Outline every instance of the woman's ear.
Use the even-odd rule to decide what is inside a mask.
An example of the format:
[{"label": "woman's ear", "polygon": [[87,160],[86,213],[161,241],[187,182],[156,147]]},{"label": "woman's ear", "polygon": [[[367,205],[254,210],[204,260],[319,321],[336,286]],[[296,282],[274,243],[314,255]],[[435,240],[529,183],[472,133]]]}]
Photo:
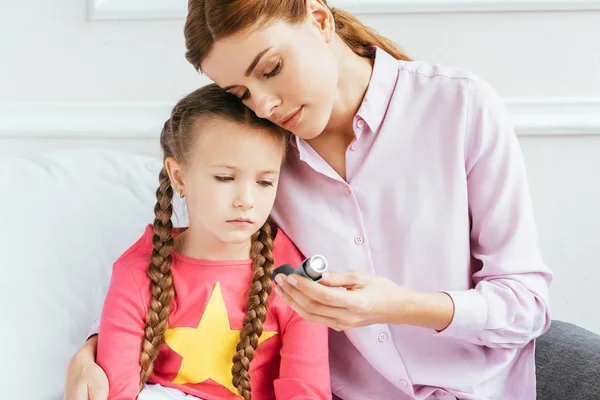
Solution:
[{"label": "woman's ear", "polygon": [[181,195],[185,195],[185,187],[183,169],[183,165],[173,158],[169,156],[165,161],[165,168],[168,174],[172,186],[175,191]]},{"label": "woman's ear", "polygon": [[306,0],[307,18],[308,16],[310,22],[317,27],[328,44],[332,41],[335,30],[335,23],[332,12],[326,4],[321,0]]}]

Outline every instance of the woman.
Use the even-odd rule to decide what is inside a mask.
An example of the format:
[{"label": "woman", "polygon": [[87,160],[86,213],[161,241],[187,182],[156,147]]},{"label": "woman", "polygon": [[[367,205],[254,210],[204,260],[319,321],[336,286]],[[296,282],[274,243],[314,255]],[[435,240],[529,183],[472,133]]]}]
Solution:
[{"label": "woman", "polygon": [[[340,10],[330,9],[324,0],[240,0],[190,1],[185,31],[188,61],[227,91],[234,94],[259,116],[270,120],[295,134],[282,177],[273,217],[304,254],[322,253],[335,271],[318,284],[301,278],[278,276],[276,290],[303,318],[329,326],[332,391],[341,399],[532,399],[536,396],[534,352],[535,339],[549,328],[548,289],[552,274],[541,259],[521,152],[501,100],[491,87],[467,71],[412,61],[391,42],[360,24],[354,17]],[[72,368],[72,383],[83,365],[92,366],[93,341]],[[97,382],[86,375],[79,382]]]}]

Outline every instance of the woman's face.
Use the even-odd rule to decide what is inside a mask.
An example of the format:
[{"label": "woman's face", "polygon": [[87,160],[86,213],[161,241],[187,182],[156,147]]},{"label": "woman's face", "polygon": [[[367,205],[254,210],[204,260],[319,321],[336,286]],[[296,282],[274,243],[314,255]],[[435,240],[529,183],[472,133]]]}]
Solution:
[{"label": "woman's face", "polygon": [[260,118],[266,118],[303,139],[311,139],[319,135],[325,128],[331,116],[337,93],[338,73],[337,61],[329,44],[334,33],[325,11],[310,13],[305,22],[299,25],[291,25],[284,22],[279,22],[260,29],[218,40],[201,66],[202,70],[218,85],[242,99],[245,105],[254,111]]}]

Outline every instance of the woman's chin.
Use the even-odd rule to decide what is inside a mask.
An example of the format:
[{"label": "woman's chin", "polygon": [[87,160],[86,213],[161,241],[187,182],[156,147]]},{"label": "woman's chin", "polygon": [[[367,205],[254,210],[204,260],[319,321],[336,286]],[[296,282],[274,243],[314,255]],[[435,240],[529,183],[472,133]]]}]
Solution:
[{"label": "woman's chin", "polygon": [[324,130],[324,126],[321,128],[315,124],[307,124],[298,127],[291,132],[299,138],[307,141],[315,138],[319,136]]}]

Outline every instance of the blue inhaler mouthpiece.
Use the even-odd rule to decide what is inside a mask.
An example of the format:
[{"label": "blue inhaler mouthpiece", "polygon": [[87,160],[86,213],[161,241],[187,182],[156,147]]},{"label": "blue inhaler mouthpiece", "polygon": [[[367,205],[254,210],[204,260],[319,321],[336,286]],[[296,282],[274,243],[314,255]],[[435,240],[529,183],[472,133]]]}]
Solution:
[{"label": "blue inhaler mouthpiece", "polygon": [[322,274],[327,270],[328,266],[326,259],[320,255],[313,255],[302,262],[298,268],[294,268],[291,264],[285,264],[275,269],[272,275],[273,280],[277,274],[283,274],[287,276],[293,274],[297,274],[317,282],[322,279]]}]

